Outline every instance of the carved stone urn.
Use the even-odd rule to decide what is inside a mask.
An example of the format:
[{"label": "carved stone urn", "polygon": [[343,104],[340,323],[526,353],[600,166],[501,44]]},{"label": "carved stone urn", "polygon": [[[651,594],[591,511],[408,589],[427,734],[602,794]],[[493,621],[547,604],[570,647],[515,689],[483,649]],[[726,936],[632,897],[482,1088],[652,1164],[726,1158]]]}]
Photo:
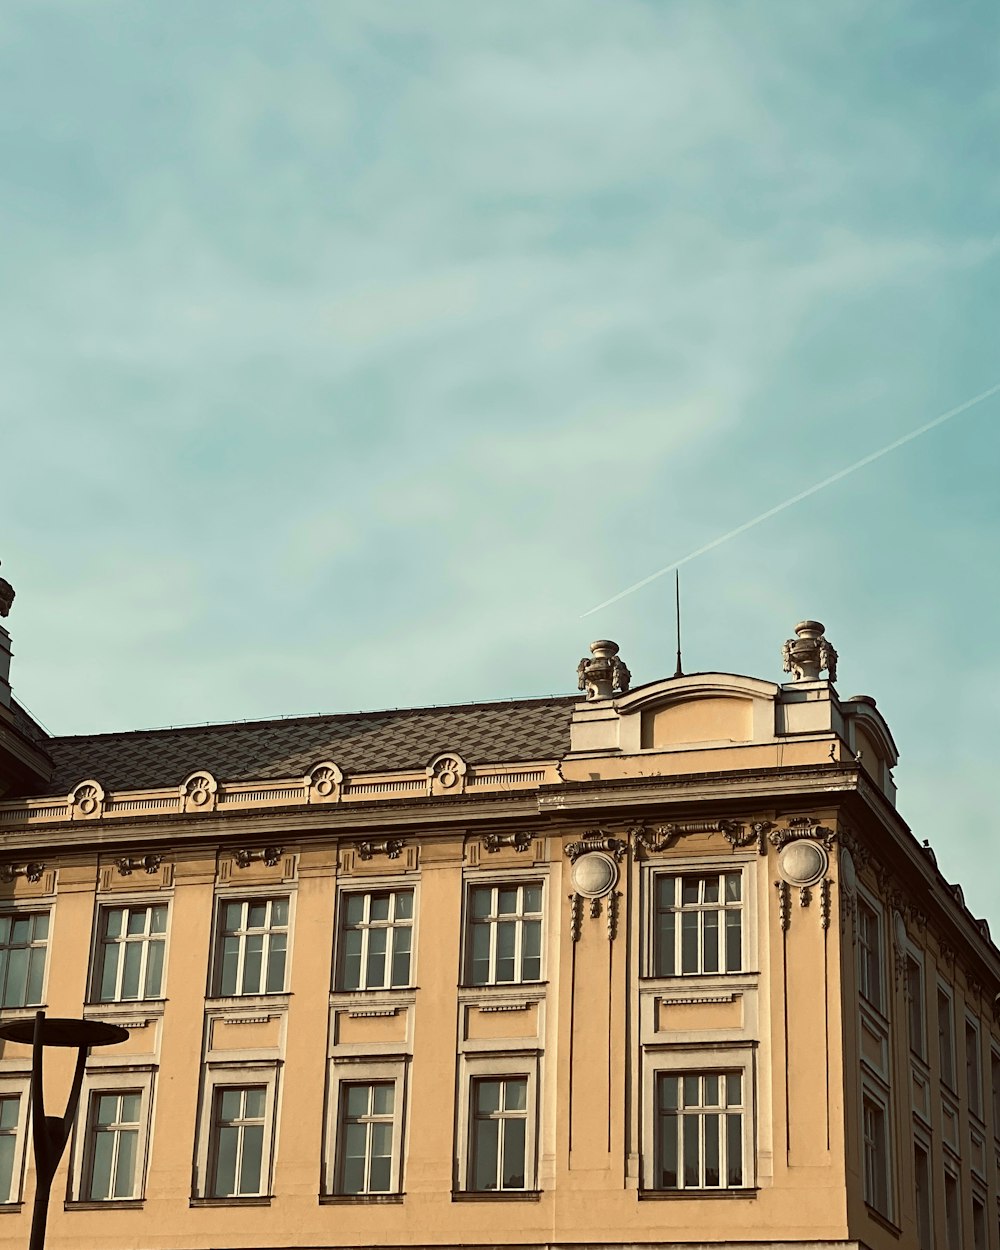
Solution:
[{"label": "carved stone urn", "polygon": [[578,688],[586,691],[587,700],[611,698],[615,692],[625,693],[629,690],[630,674],[624,662],[618,655],[619,645],[612,640],[597,640],[590,644],[591,657],[584,657],[577,666]]},{"label": "carved stone urn", "polygon": [[792,673],[795,681],[818,681],[823,668],[828,670],[830,681],[836,681],[836,670],[837,654],[832,645],[824,635],[824,626],[820,621],[806,620],[798,623],[794,628],[797,638],[787,640],[783,646],[783,671]]}]

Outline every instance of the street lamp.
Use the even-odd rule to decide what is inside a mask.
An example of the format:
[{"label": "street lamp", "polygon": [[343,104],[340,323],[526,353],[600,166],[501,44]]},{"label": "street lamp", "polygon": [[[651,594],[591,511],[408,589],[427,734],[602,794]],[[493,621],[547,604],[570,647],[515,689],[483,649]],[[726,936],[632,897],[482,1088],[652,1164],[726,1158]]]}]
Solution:
[{"label": "street lamp", "polygon": [[[0,1025],[0,1040],[32,1045],[32,1068],[31,1083],[33,1138],[36,1180],[29,1250],[43,1250],[51,1185],[70,1134],[79,1104],[86,1061],[91,1047],[118,1043],[126,1040],[129,1034],[127,1029],[103,1022],[69,1018],[46,1018],[44,1011],[38,1011],[33,1020],[23,1019]],[[78,1049],[75,1072],[65,1110],[62,1116],[46,1116],[43,1086],[43,1051],[46,1046]]]}]

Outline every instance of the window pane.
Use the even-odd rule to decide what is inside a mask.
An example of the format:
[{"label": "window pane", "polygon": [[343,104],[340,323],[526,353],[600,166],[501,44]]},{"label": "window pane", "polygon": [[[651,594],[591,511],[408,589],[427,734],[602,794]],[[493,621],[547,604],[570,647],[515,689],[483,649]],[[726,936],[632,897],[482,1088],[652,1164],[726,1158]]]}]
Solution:
[{"label": "window pane", "polygon": [[371,898],[369,918],[371,922],[382,921],[387,921],[389,917],[390,896],[387,894],[373,894]]},{"label": "window pane", "polygon": [[8,953],[7,978],[3,1006],[22,1006],[27,1004],[28,947],[12,947]]},{"label": "window pane", "polygon": [[244,1114],[247,1119],[263,1118],[265,1103],[265,1087],[250,1087],[245,1092],[245,1109]]},{"label": "window pane", "polygon": [[159,905],[152,908],[151,926],[150,927],[152,933],[165,933],[166,929],[167,909],[166,905]]},{"label": "window pane", "polygon": [[664,1116],[661,1122],[660,1163],[660,1183],[663,1188],[677,1188],[677,1116]]},{"label": "window pane", "polygon": [[703,1087],[704,1085],[703,1101],[703,1105],[708,1106],[719,1106],[719,1076],[714,1074],[704,1076]]},{"label": "window pane", "polygon": [[666,909],[675,906],[676,879],[672,877],[660,876],[657,880],[657,904],[659,909]]},{"label": "window pane", "polygon": [[117,1135],[118,1139],[118,1157],[114,1183],[113,1196],[117,1198],[127,1198],[132,1196],[134,1191],[135,1162],[138,1133],[133,1129],[120,1131]]},{"label": "window pane", "polygon": [[261,1192],[261,1171],[263,1140],[263,1125],[248,1125],[243,1130],[243,1152],[240,1171],[240,1194],[252,1194]]},{"label": "window pane", "polygon": [[702,971],[713,973],[719,971],[719,911],[710,911],[702,913],[704,923],[703,938],[703,964]]},{"label": "window pane", "polygon": [[524,1188],[525,1137],[526,1121],[522,1118],[504,1120],[503,1167],[502,1186],[506,1189]]},{"label": "window pane", "polygon": [[385,980],[386,949],[388,932],[386,928],[368,930],[368,937],[369,942],[368,949],[367,985],[370,989],[384,986]]},{"label": "window pane", "polygon": [[121,935],[124,916],[124,910],[119,908],[107,909],[106,916],[106,933],[108,937],[116,937]]},{"label": "window pane", "polygon": [[6,1202],[12,1200],[14,1196],[12,1192],[13,1170],[16,1139],[14,1135],[8,1134],[0,1136],[0,1202]]},{"label": "window pane", "polygon": [[485,924],[475,924],[472,929],[472,946],[470,970],[470,980],[472,984],[486,984],[489,980],[489,958],[490,928]]},{"label": "window pane", "polygon": [[477,1085],[477,1110],[481,1114],[497,1111],[500,1106],[500,1082],[491,1080],[478,1080]]},{"label": "window pane", "polygon": [[345,921],[347,925],[355,926],[361,923],[363,919],[365,896],[357,893],[351,893],[344,896],[345,908]]},{"label": "window pane", "polygon": [[473,1189],[483,1191],[495,1189],[498,1167],[498,1139],[499,1121],[494,1119],[479,1119],[475,1124]]},{"label": "window pane", "polygon": [[473,889],[471,893],[471,900],[472,916],[479,918],[483,918],[490,915],[492,889],[488,887],[479,887]]},{"label": "window pane", "polygon": [[726,902],[733,902],[741,900],[741,874],[737,873],[726,874]]},{"label": "window pane", "polygon": [[380,1082],[373,1085],[373,1115],[391,1115],[394,1107],[394,1085],[390,1082]]},{"label": "window pane", "polygon": [[541,922],[537,920],[524,920],[522,924],[522,980],[528,981],[540,979],[540,970]]},{"label": "window pane", "polygon": [[661,912],[659,918],[659,924],[656,971],[658,975],[666,976],[675,974],[675,916],[674,912]]},{"label": "window pane", "polygon": [[46,952],[46,947],[35,947],[30,950],[29,960],[26,1004],[39,1004],[42,1000],[42,990]]},{"label": "window pane", "polygon": [[727,1122],[727,1184],[731,1186],[738,1186],[743,1184],[742,1154],[742,1116],[738,1114],[728,1114],[726,1118]]},{"label": "window pane", "polygon": [[496,982],[510,982],[515,980],[515,963],[514,956],[516,931],[517,927],[515,922],[497,922]]},{"label": "window pane", "polygon": [[699,913],[694,911],[681,912],[682,926],[682,973],[698,972],[698,923]]},{"label": "window pane", "polygon": [[349,1118],[356,1119],[368,1114],[370,1087],[366,1085],[354,1084],[347,1086],[346,1114]]},{"label": "window pane", "polygon": [[111,1172],[113,1157],[114,1135],[110,1132],[97,1132],[94,1139],[90,1194],[91,1200],[104,1201],[110,1196],[112,1181]]},{"label": "window pane", "polygon": [[695,1115],[683,1115],[681,1120],[683,1140],[684,1178],[684,1187],[696,1187],[700,1184],[699,1167],[699,1117]]},{"label": "window pane", "polygon": [[678,1107],[678,1078],[674,1076],[661,1076],[660,1081],[661,1108],[673,1110]]},{"label": "window pane", "polygon": [[28,943],[31,929],[31,920],[30,916],[18,916],[13,919],[11,934],[11,944]]},{"label": "window pane", "polygon": [[122,1101],[120,1118],[122,1123],[130,1124],[138,1123],[141,1101],[141,1095],[137,1093],[122,1094]]},{"label": "window pane", "polygon": [[133,909],[129,911],[127,932],[131,935],[141,935],[145,933],[148,914],[146,909]]},{"label": "window pane", "polygon": [[517,896],[518,892],[516,888],[499,888],[497,892],[497,913],[501,915],[512,914],[516,912],[517,908]]},{"label": "window pane", "polygon": [[361,976],[362,931],[358,929],[349,929],[344,934],[341,988],[351,990],[360,988]]},{"label": "window pane", "polygon": [[720,1185],[720,1164],[719,1115],[710,1114],[704,1117],[705,1185],[713,1187]]},{"label": "window pane", "polygon": [[412,891],[401,891],[395,895],[395,910],[394,914],[396,919],[408,919],[412,917],[413,911],[413,895]]},{"label": "window pane", "polygon": [[219,989],[219,993],[225,997],[236,994],[239,945],[239,938],[232,936],[228,936],[224,939],[222,951],[222,963]]},{"label": "window pane", "polygon": [[161,990],[163,958],[165,943],[161,941],[155,940],[149,943],[148,948],[145,993],[143,997],[152,998],[159,997]]},{"label": "window pane", "polygon": [[120,947],[116,944],[108,943],[103,948],[102,966],[99,996],[101,1001],[113,1001],[115,997],[118,962]]},{"label": "window pane", "polygon": [[19,1103],[19,1097],[5,1097],[0,1100],[0,1129],[15,1129],[18,1123]]},{"label": "window pane", "polygon": [[718,904],[719,900],[719,879],[714,878],[706,878],[704,882],[704,896],[703,901],[707,904]]},{"label": "window pane", "polygon": [[105,1126],[116,1122],[118,1117],[119,1103],[119,1098],[117,1094],[98,1095],[95,1121],[100,1126]]},{"label": "window pane", "polygon": [[726,1101],[728,1106],[738,1106],[742,1104],[742,1075],[739,1073],[729,1073],[726,1077]]},{"label": "window pane", "polygon": [[408,985],[410,978],[409,970],[410,962],[411,930],[408,926],[394,929],[392,964],[392,986]]},{"label": "window pane", "polygon": [[239,1118],[241,1113],[242,1091],[237,1088],[222,1089],[219,1096],[220,1108],[220,1120],[227,1122],[233,1121]]},{"label": "window pane", "polygon": [[139,997],[139,982],[143,944],[139,942],[129,942],[125,944],[124,965],[122,980],[122,999],[135,999]]},{"label": "window pane", "polygon": [[243,910],[243,904],[239,903],[229,903],[224,906],[224,929],[228,932],[234,932],[240,928]]},{"label": "window pane", "polygon": [[367,1133],[365,1124],[352,1123],[345,1125],[341,1185],[342,1191],[346,1194],[355,1194],[364,1192],[365,1157]]},{"label": "window pane", "polygon": [[264,992],[273,993],[284,991],[285,983],[285,962],[287,938],[286,933],[272,933],[270,937],[268,956],[267,978]]},{"label": "window pane", "polygon": [[741,926],[742,916],[741,912],[734,910],[725,911],[726,937],[726,966],[725,970],[729,972],[740,971],[742,967],[742,939]]},{"label": "window pane", "polygon": [[249,904],[248,903],[246,928],[250,929],[261,928],[265,927],[267,908],[266,902],[254,902]]},{"label": "window pane", "polygon": [[247,934],[244,940],[244,962],[241,993],[259,993],[261,988],[262,959],[263,955],[263,934],[259,933]]},{"label": "window pane", "polygon": [[541,887],[538,885],[526,885],[524,888],[524,900],[523,909],[525,913],[537,913],[541,911]]},{"label": "window pane", "polygon": [[527,1105],[526,1099],[527,1083],[526,1079],[509,1079],[504,1083],[505,1095],[505,1110],[524,1110]]},{"label": "window pane", "polygon": [[49,930],[49,912],[41,912],[34,915],[33,919],[32,940],[37,941],[42,941],[46,940]]}]

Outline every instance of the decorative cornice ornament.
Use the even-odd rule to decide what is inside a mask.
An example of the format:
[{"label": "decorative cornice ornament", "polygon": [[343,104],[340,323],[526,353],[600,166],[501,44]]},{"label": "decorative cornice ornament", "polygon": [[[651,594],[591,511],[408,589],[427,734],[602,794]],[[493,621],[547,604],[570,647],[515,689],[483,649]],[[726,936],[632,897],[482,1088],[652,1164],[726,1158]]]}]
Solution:
[{"label": "decorative cornice ornament", "polygon": [[586,692],[587,701],[610,698],[616,693],[623,694],[628,693],[631,675],[628,668],[618,654],[619,644],[609,640],[598,640],[590,644],[592,658],[585,657],[580,660],[577,670],[578,689]]},{"label": "decorative cornice ornament", "polygon": [[778,893],[779,905],[779,922],[782,930],[787,931],[790,925],[791,915],[790,886],[786,881],[779,879],[774,884]]},{"label": "decorative cornice ornament", "polygon": [[832,882],[830,878],[826,877],[820,882],[820,916],[822,929],[826,930],[830,927],[831,905],[831,890]]},{"label": "decorative cornice ornament", "polygon": [[135,871],[139,869],[149,875],[155,874],[159,869],[163,857],[155,854],[147,854],[142,856],[127,856],[116,859],[114,863],[119,875],[128,877]]},{"label": "decorative cornice ornament", "polygon": [[32,884],[36,884],[40,881],[45,869],[44,863],[38,862],[29,862],[17,865],[12,864],[0,865],[0,882],[11,884],[19,877],[23,877]]},{"label": "decorative cornice ornament", "polygon": [[807,816],[791,818],[785,829],[772,829],[767,836],[771,844],[780,852],[787,843],[801,839],[813,839],[821,842],[828,852],[832,851],[833,846],[837,839],[836,831],[821,825],[814,818]]},{"label": "decorative cornice ornament", "polygon": [[620,907],[620,903],[622,895],[620,891],[615,891],[608,896],[607,913],[607,924],[609,941],[614,941],[617,936]]},{"label": "decorative cornice ornament", "polygon": [[591,830],[586,833],[583,838],[569,844],[565,848],[565,854],[574,862],[583,854],[593,851],[602,851],[612,855],[616,863],[620,863],[622,857],[628,846],[627,841],[607,834],[600,830]]},{"label": "decorative cornice ornament", "polygon": [[568,897],[570,904],[571,938],[574,943],[580,940],[582,928],[582,907],[583,901],[581,896],[575,893],[571,893]]},{"label": "decorative cornice ornament", "polygon": [[732,820],[719,820],[717,828],[730,843],[735,850],[756,844],[759,855],[766,855],[767,850],[766,841],[767,835],[774,827],[772,822],[767,820],[751,821],[748,827]]},{"label": "decorative cornice ornament", "polygon": [[255,862],[261,862],[268,867],[273,867],[277,865],[282,854],[282,847],[270,845],[263,848],[251,849],[237,849],[234,853],[234,862],[238,868],[245,869]]},{"label": "decorative cornice ornament", "polygon": [[830,682],[835,682],[837,678],[837,653],[829,640],[825,638],[823,623],[813,620],[806,620],[798,623],[794,628],[796,638],[787,640],[782,647],[783,671],[792,673],[795,681],[817,681],[823,669],[828,670]]},{"label": "decorative cornice ornament", "polygon": [[483,846],[486,851],[491,854],[499,852],[502,848],[510,848],[519,853],[526,851],[532,844],[535,834],[529,831],[515,831],[504,834],[493,832],[487,833],[483,838]]},{"label": "decorative cornice ornament", "polygon": [[406,843],[401,839],[390,839],[380,841],[364,840],[356,842],[355,846],[359,857],[362,861],[369,861],[377,854],[384,855],[392,860],[398,859]]},{"label": "decorative cornice ornament", "polygon": [[15,596],[15,591],[12,585],[4,578],[0,577],[0,618],[5,618],[9,615]]}]

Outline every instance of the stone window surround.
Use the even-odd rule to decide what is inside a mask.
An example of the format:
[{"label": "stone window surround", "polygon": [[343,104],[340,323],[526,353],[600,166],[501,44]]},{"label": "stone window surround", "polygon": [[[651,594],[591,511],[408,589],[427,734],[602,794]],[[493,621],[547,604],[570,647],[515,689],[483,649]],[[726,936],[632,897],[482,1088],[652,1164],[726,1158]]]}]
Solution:
[{"label": "stone window surround", "polygon": [[[369,876],[344,875],[338,877],[336,888],[333,931],[332,993],[338,995],[374,994],[385,995],[404,993],[417,985],[417,963],[419,947],[420,881],[416,874],[404,874]],[[413,894],[409,975],[406,985],[348,990],[340,988],[340,966],[344,927],[342,920],[344,897],[349,894],[369,894],[409,891]],[[289,927],[292,919],[290,906]]]},{"label": "stone window surround", "polygon": [[[210,1061],[204,1065],[201,1100],[197,1124],[192,1202],[196,1205],[259,1205],[270,1201],[274,1168],[278,1075],[279,1063],[276,1059],[232,1062]],[[213,1123],[217,1090],[223,1087],[242,1087],[265,1085],[264,1135],[261,1166],[262,1186],[259,1195],[215,1197],[210,1191],[213,1139]]]},{"label": "stone window surround", "polygon": [[[87,1006],[102,1007],[164,1001],[168,974],[172,904],[172,894],[130,891],[112,894],[98,894],[95,905],[91,943],[90,964],[87,983],[88,987]],[[149,998],[101,1000],[98,995],[101,972],[101,956],[103,945],[101,938],[103,916],[106,911],[118,908],[135,909],[165,905],[168,909],[164,941],[164,951],[159,995]]]},{"label": "stone window surround", "polygon": [[321,1198],[334,1198],[342,1202],[364,1202],[374,1196],[369,1194],[345,1195],[338,1191],[339,1136],[344,1085],[382,1081],[393,1082],[394,1088],[391,1179],[389,1191],[379,1191],[378,1197],[402,1196],[407,1116],[407,1079],[409,1060],[406,1055],[334,1057],[328,1061],[327,1102],[324,1124],[324,1142]]},{"label": "stone window surround", "polygon": [[[862,1196],[868,1208],[884,1219],[892,1221],[897,1207],[895,1156],[893,1134],[893,1113],[889,1090],[865,1075],[859,1084],[859,1127],[861,1142],[861,1170]],[[865,1190],[865,1175],[866,1171],[864,1133],[865,1105],[869,1101],[881,1111],[884,1136],[886,1210],[881,1210]]]},{"label": "stone window surround", "polygon": [[281,898],[288,899],[288,913],[287,924],[283,927],[287,935],[286,943],[283,985],[281,991],[271,991],[269,995],[288,994],[293,956],[297,889],[295,883],[276,883],[273,888],[263,884],[251,889],[237,889],[230,885],[216,889],[213,900],[211,954],[206,999],[210,1001],[221,999],[228,1001],[238,998],[256,999],[270,996],[264,991],[242,993],[238,991],[231,995],[221,995],[220,984],[222,970],[222,910],[227,903],[240,902],[267,902]]},{"label": "stone window surround", "polygon": [[30,1115],[30,1074],[26,1072],[22,1075],[12,1074],[0,1076],[0,1097],[15,1097],[19,1098],[18,1113],[18,1121],[15,1136],[15,1145],[11,1176],[11,1185],[10,1194],[6,1202],[0,1202],[0,1209],[18,1208],[22,1200],[24,1176],[27,1154],[27,1145]]},{"label": "stone window surround", "polygon": [[[156,1067],[150,1064],[135,1064],[88,1070],[85,1075],[71,1151],[68,1205],[107,1209],[122,1205],[133,1205],[144,1198],[146,1173],[152,1133],[152,1115]],[[133,1192],[128,1198],[92,1200],[87,1192],[91,1165],[91,1112],[94,1094],[138,1091],[141,1097]]]},{"label": "stone window surround", "polygon": [[[645,1046],[642,1058],[640,1117],[641,1125],[640,1194],[687,1193],[700,1198],[717,1192],[739,1193],[754,1189],[756,1184],[757,1125],[756,1042],[748,1041],[688,1046],[666,1044]],[[657,1081],[660,1074],[711,1073],[727,1071],[742,1074],[744,1103],[743,1136],[743,1185],[731,1189],[661,1190],[655,1184],[657,1115],[656,1111]]]},{"label": "stone window surround", "polygon": [[[537,1193],[538,1173],[538,1125],[542,1054],[538,1048],[512,1048],[462,1053],[459,1058],[459,1094],[456,1111],[456,1131],[455,1170],[453,1180],[453,1196],[474,1195],[482,1200],[532,1197]],[[473,1114],[471,1105],[475,1079],[523,1076],[527,1077],[524,1188],[520,1190],[478,1191],[471,1187],[472,1141]]]},{"label": "stone window surround", "polygon": [[[525,987],[543,985],[547,978],[548,955],[547,946],[553,936],[549,892],[549,866],[545,863],[495,869],[472,868],[463,871],[463,883],[460,978],[459,988],[484,992],[508,989],[515,986]],[[541,889],[541,929],[540,970],[538,979],[530,981],[491,982],[475,986],[469,981],[467,973],[472,928],[471,919],[471,890],[476,887],[516,887],[537,882]]]}]

